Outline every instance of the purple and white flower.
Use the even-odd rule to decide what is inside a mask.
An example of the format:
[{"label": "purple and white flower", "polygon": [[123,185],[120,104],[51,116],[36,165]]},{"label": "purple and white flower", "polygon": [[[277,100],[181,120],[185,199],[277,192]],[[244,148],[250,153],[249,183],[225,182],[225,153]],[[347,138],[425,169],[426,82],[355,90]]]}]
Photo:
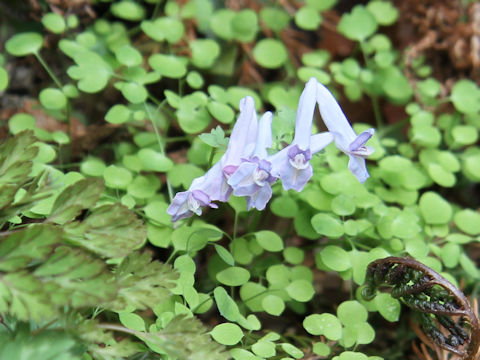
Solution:
[{"label": "purple and white flower", "polygon": [[[232,131],[226,152],[216,164],[201,177],[194,180],[187,191],[177,193],[167,211],[172,217],[173,222],[196,214],[201,216],[203,206],[217,208],[213,201],[226,202],[231,194],[247,197],[247,209],[255,208],[262,211],[272,196],[272,184],[280,178],[285,190],[291,189],[301,191],[314,173],[310,162],[312,155],[320,151],[332,142],[350,158],[348,167],[361,183],[369,177],[364,160],[374,151],[365,143],[374,135],[374,129],[369,129],[357,136],[334,97],[327,88],[312,77],[307,83],[301,95],[297,111],[295,133],[292,143],[272,156],[268,154],[267,149],[272,147],[272,133],[271,129],[273,116],[270,112],[265,113],[258,124],[253,98],[247,96],[240,101],[240,115]],[[311,135],[314,112],[317,102],[323,120],[329,131]]]},{"label": "purple and white flower", "polygon": [[231,175],[228,180],[228,184],[233,188],[233,194],[236,196],[247,196],[247,208],[249,209],[253,207],[259,210],[263,210],[270,199],[272,195],[271,185],[278,179],[271,175],[272,167],[271,163],[266,159],[268,155],[267,148],[272,147],[272,136],[271,132],[272,114],[269,111],[262,116],[260,121],[255,148],[251,157],[242,159],[242,163]]},{"label": "purple and white flower", "polygon": [[373,148],[366,146],[366,142],[372,137],[375,131],[373,128],[366,130],[357,136],[333,95],[324,85],[317,83],[317,100],[322,118],[329,131],[333,136],[336,147],[349,156],[349,161],[348,168],[356,177],[360,182],[364,183],[369,176],[364,159],[374,152]]},{"label": "purple and white flower", "polygon": [[317,134],[313,136],[311,135],[313,118],[316,105],[317,91],[317,79],[311,78],[307,83],[300,97],[297,113],[294,139],[291,144],[276,154],[271,156],[270,160],[273,166],[273,174],[281,179],[284,190],[294,189],[299,192],[302,190],[313,174],[313,169],[309,161],[313,154],[321,150],[333,141],[333,137],[328,133]]},{"label": "purple and white flower", "polygon": [[227,182],[228,178],[241,163],[242,158],[250,156],[254,149],[257,132],[257,118],[254,106],[254,100],[250,97],[245,97],[240,102],[240,115],[232,131],[226,152],[216,164],[201,177],[194,179],[189,189],[184,192],[177,193],[168,208],[167,213],[171,215],[173,222],[185,218],[192,216],[194,214],[201,215],[202,211],[202,207],[207,206],[214,208],[219,207],[211,201],[219,201],[226,202],[232,193],[232,189]]}]

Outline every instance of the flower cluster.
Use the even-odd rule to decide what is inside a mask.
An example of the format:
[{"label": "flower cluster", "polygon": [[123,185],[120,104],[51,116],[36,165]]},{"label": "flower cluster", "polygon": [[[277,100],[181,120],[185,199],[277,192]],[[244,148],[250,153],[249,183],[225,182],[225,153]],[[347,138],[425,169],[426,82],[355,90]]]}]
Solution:
[{"label": "flower cluster", "polygon": [[[310,161],[312,155],[323,149],[332,142],[350,158],[348,167],[361,183],[369,177],[364,160],[373,152],[372,148],[365,145],[374,133],[374,129],[370,129],[357,136],[334,97],[326,87],[312,78],[307,83],[301,95],[297,111],[295,133],[292,143],[275,154],[269,155],[267,151],[272,145],[272,112],[266,112],[258,122],[253,99],[247,96],[240,101],[240,115],[232,131],[226,152],[216,164],[201,177],[195,179],[187,191],[177,193],[167,211],[172,217],[172,222],[195,214],[201,215],[203,206],[217,208],[213,201],[226,202],[231,194],[246,197],[248,209],[255,208],[262,211],[272,196],[272,184],[280,179],[285,190],[293,189],[300,192],[313,175],[313,171]],[[311,135],[315,108],[317,103],[328,132]]]}]

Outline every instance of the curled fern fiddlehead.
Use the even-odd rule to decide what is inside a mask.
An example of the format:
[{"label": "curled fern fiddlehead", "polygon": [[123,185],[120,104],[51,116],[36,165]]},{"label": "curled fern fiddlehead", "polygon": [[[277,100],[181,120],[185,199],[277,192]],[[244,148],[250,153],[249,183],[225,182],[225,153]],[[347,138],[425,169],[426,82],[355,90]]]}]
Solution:
[{"label": "curled fern fiddlehead", "polygon": [[374,299],[378,289],[389,289],[392,297],[399,299],[403,303],[418,313],[419,322],[423,331],[430,339],[434,343],[440,347],[460,356],[465,360],[474,360],[480,345],[480,328],[478,320],[467,299],[461,291],[434,270],[415,260],[408,258],[389,257],[371,262],[367,268],[366,285],[362,292],[363,297],[368,300]]}]

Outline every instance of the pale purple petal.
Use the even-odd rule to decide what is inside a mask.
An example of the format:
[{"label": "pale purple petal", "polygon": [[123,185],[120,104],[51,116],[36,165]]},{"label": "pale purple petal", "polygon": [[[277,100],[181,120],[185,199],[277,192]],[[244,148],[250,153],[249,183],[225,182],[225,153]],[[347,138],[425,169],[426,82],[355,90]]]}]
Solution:
[{"label": "pale purple petal", "polygon": [[309,180],[313,174],[313,169],[309,162],[311,158],[311,153],[310,149],[303,151],[296,145],[290,145],[269,158],[269,160],[272,164],[272,175],[280,178],[281,179],[284,190],[293,189],[297,191],[301,191]]},{"label": "pale purple petal", "polygon": [[363,183],[367,180],[369,176],[368,172],[366,168],[366,163],[364,158],[356,156],[350,155],[349,156],[349,160],[348,167],[349,169],[359,182]]},{"label": "pale purple petal", "polygon": [[203,176],[194,180],[191,185],[190,190],[198,189],[203,191],[210,197],[211,201],[219,201],[226,202],[228,199],[232,191],[222,170],[221,162],[219,161]]},{"label": "pale purple petal", "polygon": [[253,98],[249,96],[241,99],[239,104],[240,110],[240,115],[233,128],[230,138],[226,153],[222,157],[221,162],[223,167],[230,165],[239,165],[242,157],[248,157],[253,152],[257,136],[257,130],[258,122]]},{"label": "pale purple petal", "polygon": [[251,162],[243,162],[238,168],[230,177],[228,180],[228,184],[233,188],[234,195],[238,196],[242,196],[251,195],[257,191],[260,186],[256,184],[254,177],[254,173],[258,168],[258,164]]},{"label": "pale purple petal", "polygon": [[349,145],[349,151],[352,152],[356,151],[360,148],[365,146],[366,142],[372,137],[375,131],[373,128],[372,128],[365,131],[358,135],[354,141]]},{"label": "pale purple petal", "polygon": [[180,219],[192,216],[193,212],[188,209],[187,202],[187,198],[190,192],[186,191],[177,193],[171,203],[167,209],[167,213],[172,216],[172,221],[174,222]]},{"label": "pale purple petal", "polygon": [[309,181],[313,174],[313,170],[312,165],[308,164],[307,168],[299,169],[292,167],[290,167],[289,171],[284,172],[281,177],[282,185],[285,190],[293,189],[298,192],[302,191],[304,187]]},{"label": "pale purple petal", "polygon": [[271,148],[272,144],[272,133],[271,128],[273,116],[271,112],[266,112],[261,118],[259,124],[258,131],[255,148],[253,155],[259,158],[266,158],[268,155],[267,148]]},{"label": "pale purple petal", "polygon": [[314,113],[316,105],[317,91],[317,81],[315,78],[311,78],[307,83],[300,97],[297,111],[295,133],[292,144],[298,145],[300,149],[305,150],[309,148],[312,129],[312,125]]},{"label": "pale purple petal", "polygon": [[271,186],[268,184],[259,189],[259,190],[252,195],[247,197],[247,210],[249,210],[253,207],[259,210],[264,210],[266,206],[272,195],[272,191]]},{"label": "pale purple petal", "polygon": [[334,139],[333,135],[331,133],[327,132],[323,132],[323,133],[316,134],[311,137],[310,144],[310,149],[312,153],[313,154],[314,154],[322,150],[331,143]]},{"label": "pale purple petal", "polygon": [[335,144],[339,149],[348,154],[350,144],[356,140],[357,136],[332,93],[323,85],[317,82],[317,100],[322,118],[330,133],[334,136]]}]

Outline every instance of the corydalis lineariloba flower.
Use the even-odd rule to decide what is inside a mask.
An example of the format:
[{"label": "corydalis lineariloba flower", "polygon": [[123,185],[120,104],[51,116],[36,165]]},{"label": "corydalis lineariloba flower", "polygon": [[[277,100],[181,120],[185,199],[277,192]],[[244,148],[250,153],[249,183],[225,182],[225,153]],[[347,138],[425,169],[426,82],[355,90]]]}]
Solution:
[{"label": "corydalis lineariloba flower", "polygon": [[272,146],[272,139],[271,126],[273,117],[271,113],[267,112],[262,117],[259,124],[255,148],[251,157],[243,159],[241,164],[231,175],[228,180],[228,184],[233,188],[233,194],[236,196],[247,196],[247,209],[255,208],[262,211],[272,196],[271,186],[278,178],[271,175],[272,168],[272,164],[267,160],[268,156],[267,149]]},{"label": "corydalis lineariloba flower", "polygon": [[241,159],[248,156],[253,152],[256,138],[257,128],[257,120],[253,98],[247,97],[241,100],[239,106],[240,110],[240,114],[238,119],[232,130],[230,140],[225,153],[221,158],[206,174],[201,177],[194,179],[189,189],[184,192],[177,193],[168,208],[166,212],[172,216],[172,221],[175,221],[192,216],[193,214],[202,215],[202,207],[207,206],[215,208],[219,207],[211,201],[217,201],[226,202],[231,195],[232,189],[227,183],[227,178],[229,175],[229,171],[233,172],[241,163]]},{"label": "corydalis lineariloba flower", "polygon": [[[240,115],[232,131],[226,153],[221,158],[205,175],[194,180],[188,191],[177,193],[167,211],[172,217],[172,222],[195,214],[201,215],[203,206],[218,207],[213,201],[227,201],[232,192],[236,196],[245,196],[247,200],[247,207],[263,210],[272,196],[271,185],[280,178],[284,189],[302,190],[314,173],[310,162],[312,155],[320,151],[332,142],[350,158],[348,167],[361,183],[369,177],[364,159],[374,151],[371,147],[366,146],[366,142],[374,135],[374,129],[370,129],[357,136],[334,97],[327,88],[313,78],[307,83],[299,101],[296,118],[295,135],[292,143],[275,154],[269,156],[266,150],[272,146],[272,136],[271,132],[272,114],[268,112],[264,114],[258,124],[253,98],[249,97],[243,98],[240,102]],[[314,112],[317,102],[323,119],[329,131],[322,133],[311,135]]]},{"label": "corydalis lineariloba flower", "polygon": [[328,130],[333,136],[336,147],[349,156],[349,161],[348,168],[362,184],[369,176],[365,162],[365,158],[372,154],[374,149],[364,144],[374,135],[374,129],[368,129],[357,136],[333,95],[324,85],[317,83],[317,100],[322,118]]}]

